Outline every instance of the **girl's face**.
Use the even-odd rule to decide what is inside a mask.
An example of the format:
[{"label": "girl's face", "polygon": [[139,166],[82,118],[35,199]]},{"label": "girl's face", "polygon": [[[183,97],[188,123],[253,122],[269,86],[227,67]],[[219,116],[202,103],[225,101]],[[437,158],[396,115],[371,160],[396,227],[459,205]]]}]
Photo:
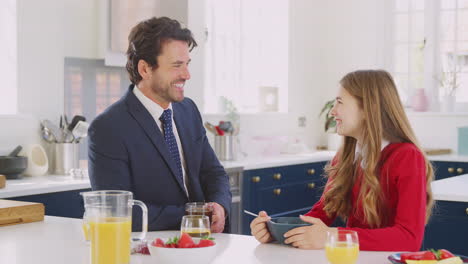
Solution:
[{"label": "girl's face", "polygon": [[337,124],[337,132],[339,135],[352,137],[358,140],[358,142],[362,142],[361,136],[363,131],[364,121],[364,113],[362,109],[359,105],[358,100],[350,94],[342,87],[340,87],[339,92],[334,105],[331,111],[331,115],[334,116]]}]

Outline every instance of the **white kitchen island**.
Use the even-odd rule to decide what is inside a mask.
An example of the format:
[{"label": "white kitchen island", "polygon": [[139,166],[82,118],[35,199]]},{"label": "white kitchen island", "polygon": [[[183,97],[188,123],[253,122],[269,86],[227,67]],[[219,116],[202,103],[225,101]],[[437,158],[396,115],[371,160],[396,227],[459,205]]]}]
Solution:
[{"label": "white kitchen island", "polygon": [[[32,223],[0,227],[0,263],[4,264],[85,264],[89,263],[89,245],[84,241],[80,219],[46,216],[44,221]],[[306,263],[323,264],[327,263],[324,250],[303,250],[275,244],[260,244],[251,236],[223,234],[214,234],[217,245],[217,256],[212,263],[217,264],[236,263],[234,264],[255,263],[271,264],[276,263]],[[392,252],[377,252],[361,251],[357,263],[364,264],[375,263],[390,264],[387,258]],[[150,255],[131,255],[131,264],[158,264],[157,260]],[[147,235],[149,240],[157,237],[166,237],[170,235],[177,235],[179,231],[165,231],[161,232],[151,232]]]}]

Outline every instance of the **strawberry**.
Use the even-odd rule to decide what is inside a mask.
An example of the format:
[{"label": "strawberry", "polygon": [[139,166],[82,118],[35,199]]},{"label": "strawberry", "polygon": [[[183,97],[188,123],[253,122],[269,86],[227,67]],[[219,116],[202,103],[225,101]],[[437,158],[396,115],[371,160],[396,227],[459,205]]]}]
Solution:
[{"label": "strawberry", "polygon": [[197,246],[197,247],[201,248],[202,247],[207,247],[214,246],[215,244],[215,242],[211,239],[201,239]]},{"label": "strawberry", "polygon": [[158,247],[164,247],[164,243],[162,239],[158,238],[156,239],[152,242],[152,244],[153,246]]},{"label": "strawberry", "polygon": [[402,253],[400,256],[400,258],[402,262],[406,262],[406,260],[436,260],[436,256],[430,251],[422,251],[418,252]]},{"label": "strawberry", "polygon": [[168,248],[176,248],[178,247],[178,243],[179,239],[176,235],[176,237],[168,239],[165,244],[165,247]]},{"label": "strawberry", "polygon": [[186,233],[182,233],[178,241],[178,248],[191,248],[195,245],[191,237]]},{"label": "strawberry", "polygon": [[431,249],[431,252],[436,256],[437,260],[441,260],[454,257],[454,255],[450,252],[449,251],[444,249],[436,250]]}]

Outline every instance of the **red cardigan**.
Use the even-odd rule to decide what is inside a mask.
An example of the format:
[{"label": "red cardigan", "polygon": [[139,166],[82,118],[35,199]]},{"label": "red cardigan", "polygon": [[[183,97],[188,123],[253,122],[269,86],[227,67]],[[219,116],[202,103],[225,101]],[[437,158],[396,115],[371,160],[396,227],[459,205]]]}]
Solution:
[{"label": "red cardigan", "polygon": [[[357,231],[361,250],[384,251],[418,251],[421,246],[424,234],[426,207],[426,170],[424,157],[414,144],[406,143],[391,143],[384,148],[381,153],[380,164],[380,180],[381,186],[387,200],[388,208],[388,224],[384,227],[371,229],[364,219],[362,208],[362,204],[356,204],[359,188],[359,183],[355,184],[350,198],[353,204],[351,212],[353,212],[348,218],[346,227],[341,229]],[[331,225],[334,221],[334,217],[328,217],[323,209],[324,205],[324,198],[322,194],[321,198],[306,215],[319,218],[327,225]]]}]

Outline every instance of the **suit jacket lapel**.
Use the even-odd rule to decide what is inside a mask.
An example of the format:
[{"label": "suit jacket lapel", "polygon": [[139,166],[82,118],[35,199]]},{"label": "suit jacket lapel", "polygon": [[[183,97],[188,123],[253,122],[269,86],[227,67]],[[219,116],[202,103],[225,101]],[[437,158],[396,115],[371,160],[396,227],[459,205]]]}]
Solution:
[{"label": "suit jacket lapel", "polygon": [[179,184],[185,194],[185,188],[183,182],[176,176],[177,168],[176,164],[171,157],[165,141],[163,136],[160,130],[156,124],[152,116],[133,93],[133,87],[135,86],[131,85],[125,96],[125,100],[128,106],[128,110],[150,139],[152,143],[161,155],[170,169],[173,175]]}]

